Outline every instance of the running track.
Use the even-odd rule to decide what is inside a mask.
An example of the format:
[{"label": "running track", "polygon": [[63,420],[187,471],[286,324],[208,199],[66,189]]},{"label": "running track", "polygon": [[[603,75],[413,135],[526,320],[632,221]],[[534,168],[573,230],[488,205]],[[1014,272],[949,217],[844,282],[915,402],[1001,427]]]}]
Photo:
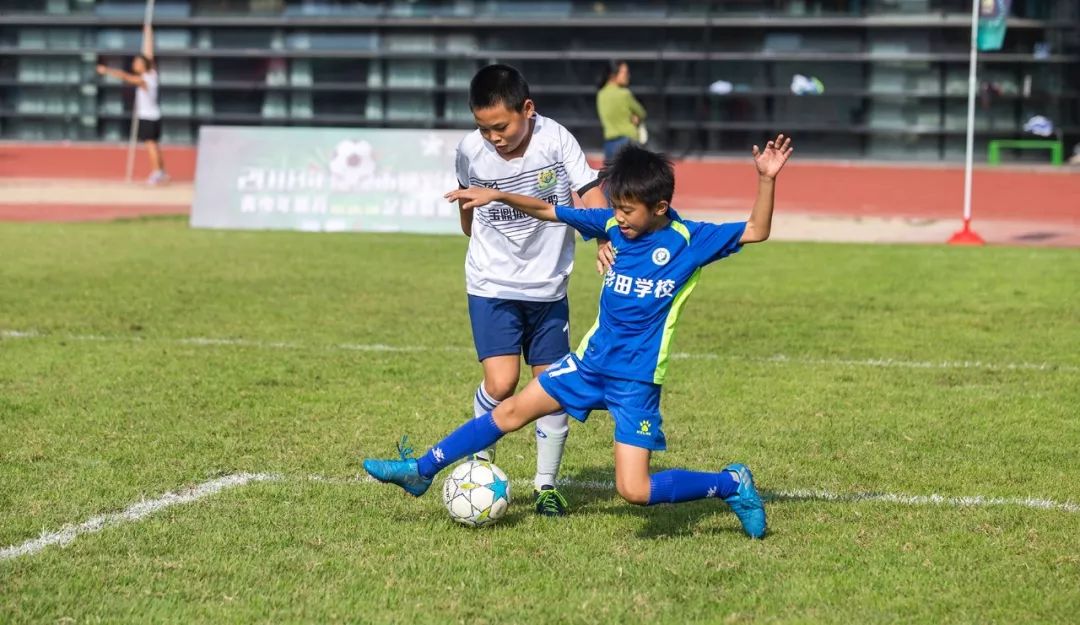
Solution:
[{"label": "running track", "polygon": [[[805,161],[796,158],[783,174],[777,191],[786,212],[815,216],[859,218],[891,218],[959,221],[963,184],[962,169],[956,166]],[[105,219],[144,214],[187,213],[187,205],[137,204],[106,206],[78,203],[35,202],[32,206],[2,202],[3,178],[25,178],[121,180],[125,164],[125,147],[114,145],[0,143],[0,220],[54,220]],[[1080,226],[1080,170],[1068,167],[978,168],[974,175],[973,210],[976,222],[1021,222],[1029,229],[1074,231]],[[685,160],[677,163],[675,206],[687,210],[745,210],[752,204],[756,181],[748,159]],[[190,147],[166,147],[166,166],[176,182],[191,182],[195,168],[195,149]],[[141,181],[147,174],[144,154],[138,154],[135,176]]]}]

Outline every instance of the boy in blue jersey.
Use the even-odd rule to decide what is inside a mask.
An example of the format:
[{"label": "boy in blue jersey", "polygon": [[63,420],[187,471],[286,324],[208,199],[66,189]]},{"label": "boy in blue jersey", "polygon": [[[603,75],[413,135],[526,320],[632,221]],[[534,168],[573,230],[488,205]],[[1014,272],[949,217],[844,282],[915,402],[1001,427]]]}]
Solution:
[{"label": "boy in blue jersey", "polygon": [[685,502],[714,496],[725,500],[738,517],[746,534],[761,539],[766,533],[766,514],[749,469],[743,464],[730,464],[717,473],[672,469],[649,475],[650,453],[667,448],[659,408],[661,387],[666,375],[671,338],[681,312],[700,275],[702,267],[738,251],[743,244],[765,241],[769,236],[774,203],[775,178],[793,152],[790,139],[780,135],[763,149],[752,148],[759,179],[757,197],[748,222],[717,225],[683,220],[669,211],[674,188],[673,166],[666,158],[637,146],[621,151],[600,176],[614,209],[575,209],[486,188],[461,189],[446,196],[468,209],[499,201],[542,220],[564,222],[588,237],[607,237],[613,244],[616,262],[605,278],[597,322],[585,336],[577,352],[564,357],[491,412],[467,422],[418,459],[364,460],[365,470],[379,481],[395,483],[416,497],[425,493],[437,471],[560,408],[582,422],[595,409],[608,409],[615,420],[615,467],[617,492],[628,502],[639,505]]}]

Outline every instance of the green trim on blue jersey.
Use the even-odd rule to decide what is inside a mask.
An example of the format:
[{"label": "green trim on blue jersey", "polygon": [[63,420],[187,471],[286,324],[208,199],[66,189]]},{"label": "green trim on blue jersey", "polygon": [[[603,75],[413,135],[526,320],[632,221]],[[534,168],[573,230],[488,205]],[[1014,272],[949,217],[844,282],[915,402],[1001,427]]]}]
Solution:
[{"label": "green trim on blue jersey", "polygon": [[676,325],[678,322],[685,304],[700,278],[701,269],[699,266],[675,296],[667,316],[657,357],[657,364],[654,372],[653,383],[662,385],[667,373],[670,345]]},{"label": "green trim on blue jersey", "polygon": [[688,245],[689,245],[691,237],[688,229],[685,224],[680,221],[671,220],[671,228],[680,234],[685,240]]},{"label": "green trim on blue jersey", "polygon": [[605,232],[613,227],[618,227],[618,220],[614,217],[610,217],[607,221],[604,228]]},{"label": "green trim on blue jersey", "polygon": [[600,324],[600,317],[599,312],[593,325],[583,338],[576,352],[575,353],[579,359],[584,358],[589,342],[592,337],[598,329]]}]

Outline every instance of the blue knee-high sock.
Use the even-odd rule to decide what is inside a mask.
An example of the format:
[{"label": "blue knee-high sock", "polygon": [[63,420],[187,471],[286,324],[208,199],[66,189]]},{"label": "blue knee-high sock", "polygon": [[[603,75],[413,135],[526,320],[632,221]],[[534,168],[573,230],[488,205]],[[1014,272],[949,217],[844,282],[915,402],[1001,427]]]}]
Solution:
[{"label": "blue knee-high sock", "polygon": [[650,494],[648,505],[654,505],[664,503],[678,503],[712,497],[726,498],[738,490],[738,482],[731,472],[723,471],[716,473],[695,472],[682,469],[672,469],[653,474],[650,478]]},{"label": "blue knee-high sock", "polygon": [[418,470],[423,477],[431,478],[444,468],[456,461],[469,455],[488,448],[504,435],[495,423],[491,411],[483,415],[469,420],[425,453],[418,461]]}]

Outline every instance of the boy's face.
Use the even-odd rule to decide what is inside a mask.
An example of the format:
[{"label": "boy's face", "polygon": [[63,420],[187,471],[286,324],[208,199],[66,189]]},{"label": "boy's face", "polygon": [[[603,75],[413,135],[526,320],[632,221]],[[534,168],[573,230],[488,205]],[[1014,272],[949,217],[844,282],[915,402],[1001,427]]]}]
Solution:
[{"label": "boy's face", "polygon": [[633,239],[662,227],[667,222],[668,201],[661,201],[651,208],[642,202],[634,199],[623,199],[611,198],[613,211],[622,235],[628,239]]},{"label": "boy's face", "polygon": [[523,143],[531,130],[529,121],[535,111],[534,102],[527,98],[521,111],[515,111],[501,103],[485,108],[473,110],[475,122],[483,138],[493,145],[500,154],[505,156],[514,154]]},{"label": "boy's face", "polygon": [[138,74],[143,74],[146,70],[146,65],[144,60],[140,57],[135,57],[132,62],[132,69],[133,73]]},{"label": "boy's face", "polygon": [[626,87],[630,84],[630,73],[628,65],[625,63],[619,64],[618,70],[615,76],[615,81],[619,86]]}]

